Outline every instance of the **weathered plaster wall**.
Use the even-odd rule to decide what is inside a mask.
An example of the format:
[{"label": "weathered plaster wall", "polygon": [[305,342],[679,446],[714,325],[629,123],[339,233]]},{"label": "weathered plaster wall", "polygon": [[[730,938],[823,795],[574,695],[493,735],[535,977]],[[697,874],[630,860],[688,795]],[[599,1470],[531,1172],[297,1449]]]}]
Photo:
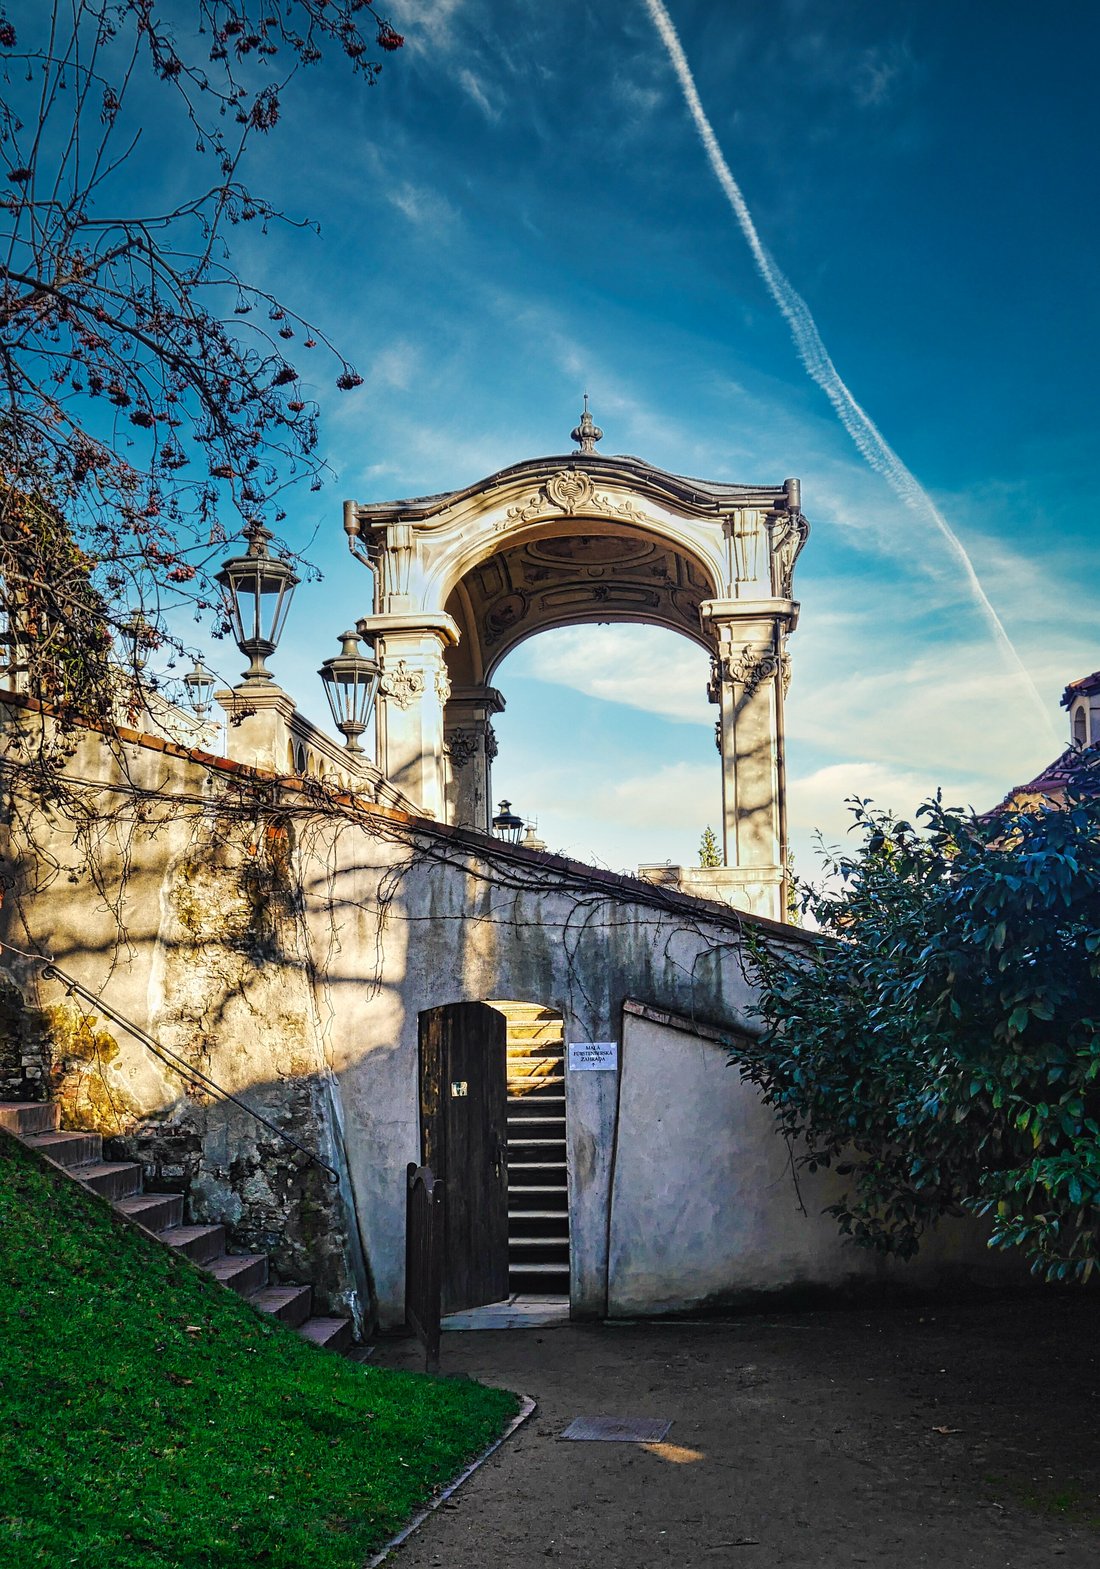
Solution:
[{"label": "weathered plaster wall", "polygon": [[[562,1012],[566,1040],[618,1040],[623,1001],[636,993],[702,1017],[737,1020],[752,997],[736,956],[740,942],[736,917],[682,900],[667,900],[649,890],[606,878],[606,891],[541,857],[514,855],[509,863],[500,848],[476,839],[396,831],[381,822],[368,835],[358,826],[339,826],[324,860],[332,871],[322,897],[306,896],[307,915],[313,938],[320,1014],[325,1021],[345,1112],[348,1156],[383,1320],[391,1323],[402,1314],[405,1165],[420,1156],[418,1109],[418,1013],[447,1002],[498,997],[542,1004]],[[566,1076],[574,1313],[599,1317],[606,1311],[610,1141],[606,1135],[615,1095],[602,1074]],[[383,912],[377,910],[380,863],[389,863],[381,884],[390,897]],[[380,931],[386,960],[380,977],[372,971]]]},{"label": "weathered plaster wall", "polygon": [[[877,1265],[843,1246],[829,1220],[797,1210],[782,1142],[717,1045],[623,1015],[628,999],[735,1030],[753,997],[741,964],[742,923],[735,912],[531,852],[175,751],[131,742],[110,747],[89,733],[72,763],[72,777],[84,780],[94,842],[34,808],[14,812],[5,872],[14,893],[2,910],[8,941],[48,954],[192,1066],[244,1099],[340,1173],[340,1188],[248,1115],[187,1082],[121,1029],[92,1021],[57,986],[40,988],[53,1025],[51,1078],[70,1120],[114,1136],[116,1151],[143,1160],[154,1184],[187,1190],[193,1216],[228,1222],[235,1244],[269,1250],[284,1278],[313,1279],[324,1303],[399,1323],[403,1315],[404,1167],[419,1156],[418,1025],[420,1012],[446,1002],[498,998],[546,1005],[562,1013],[566,1041],[619,1041],[622,1073],[566,1073],[573,1310],[579,1315],[692,1308],[803,1283],[834,1285],[874,1276]],[[973,1275],[984,1271],[988,1256],[958,1239],[954,1258]],[[806,940],[763,922],[753,926],[767,943]],[[13,959],[12,972],[33,995],[35,966]]]},{"label": "weathered plaster wall", "polygon": [[678,1025],[658,1022],[629,1011],[624,1014],[618,1125],[614,1143],[614,1178],[609,1221],[609,1312],[616,1316],[732,1307],[780,1292],[804,1291],[807,1296],[869,1287],[931,1289],[963,1283],[993,1285],[1019,1274],[1019,1261],[986,1250],[982,1228],[973,1221],[943,1222],[912,1263],[894,1263],[841,1240],[834,1220],[821,1212],[843,1189],[834,1174],[801,1172],[796,1186],[786,1143],[776,1135],[770,1112],[729,1063],[730,1045]]},{"label": "weathered plaster wall", "polygon": [[[111,744],[88,732],[70,762],[70,777],[95,783],[64,812],[44,812],[28,800],[9,803],[5,856],[10,892],[3,911],[5,941],[47,955],[194,1069],[243,1099],[327,1163],[340,1169],[338,1124],[329,1107],[335,1087],[324,1054],[304,933],[292,822],[275,820],[254,788],[162,747]],[[277,1278],[312,1280],[322,1307],[363,1313],[368,1295],[346,1182],[340,1192],[318,1167],[248,1115],[162,1062],[149,1048],[56,984],[40,984],[41,968],[14,956],[8,966],[46,1020],[45,1070],[49,1093],[61,1103],[64,1125],[101,1131],[113,1157],[141,1160],[149,1189],[186,1192],[191,1219],[225,1222],[233,1247],[269,1251]]]}]

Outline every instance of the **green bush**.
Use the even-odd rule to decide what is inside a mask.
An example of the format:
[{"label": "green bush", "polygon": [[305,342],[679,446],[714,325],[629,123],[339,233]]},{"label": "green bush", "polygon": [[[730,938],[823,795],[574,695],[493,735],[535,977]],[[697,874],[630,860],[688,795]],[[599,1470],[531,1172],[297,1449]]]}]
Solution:
[{"label": "green bush", "polygon": [[1047,1279],[1088,1279],[1097,1261],[1100,1201],[1100,797],[1079,788],[1061,808],[1009,809],[987,819],[944,808],[938,797],[919,809],[919,829],[862,801],[853,803],[858,849],[832,857],[824,891],[802,890],[803,905],[826,936],[810,957],[770,953],[758,943],[750,960],[761,986],[762,1040],[738,1052],[737,1065],[777,1111],[781,1132],[803,1143],[800,1158],[812,1169],[829,1166],[848,1180],[845,1194],[830,1208],[845,1234],[881,1252],[912,1256],[926,1227],[943,1214],[968,1210],[995,1216],[991,1245],[1022,1248]]}]

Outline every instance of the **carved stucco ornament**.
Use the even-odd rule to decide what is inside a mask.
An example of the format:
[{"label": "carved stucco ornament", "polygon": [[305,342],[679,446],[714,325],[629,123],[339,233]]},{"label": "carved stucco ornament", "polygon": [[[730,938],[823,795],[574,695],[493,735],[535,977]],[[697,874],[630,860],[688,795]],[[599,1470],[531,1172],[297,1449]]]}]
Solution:
[{"label": "carved stucco ornament", "polygon": [[445,748],[449,755],[453,766],[459,769],[467,766],[477,755],[481,749],[482,739],[477,728],[461,727],[447,732]]},{"label": "carved stucco ornament", "polygon": [[423,695],[426,685],[423,671],[410,668],[404,659],[399,659],[394,666],[384,670],[380,683],[381,692],[404,710],[408,708],[414,700]]},{"label": "carved stucco ornament", "polygon": [[445,706],[451,697],[451,683],[445,668],[440,667],[436,670],[435,679],[435,689],[441,705]]},{"label": "carved stucco ornament", "polygon": [[722,662],[722,673],[726,679],[743,688],[744,699],[751,698],[765,681],[773,679],[780,670],[781,656],[773,649],[746,644],[736,656],[732,655]]},{"label": "carved stucco ornament", "polygon": [[487,723],[485,729],[485,751],[487,759],[491,762],[498,756],[498,745],[496,736],[492,725]]},{"label": "carved stucco ornament", "polygon": [[776,588],[779,596],[790,599],[793,594],[793,579],[795,564],[809,535],[809,524],[801,514],[797,513],[784,519],[773,534],[772,551],[776,566]]},{"label": "carved stucco ornament", "polygon": [[535,520],[555,511],[571,516],[581,513],[595,514],[642,527],[653,525],[653,520],[629,499],[617,501],[607,494],[597,492],[590,476],[582,470],[563,469],[551,477],[541,489],[510,508],[494,526],[496,532],[503,532],[515,524]]},{"label": "carved stucco ornament", "polygon": [[546,483],[545,492],[551,503],[569,516],[587,507],[594,499],[594,485],[588,474],[579,470],[562,470]]},{"label": "carved stucco ornament", "polygon": [[713,704],[719,704],[721,700],[721,684],[723,677],[723,666],[716,655],[712,654],[710,662],[710,674],[706,689],[709,702]]}]

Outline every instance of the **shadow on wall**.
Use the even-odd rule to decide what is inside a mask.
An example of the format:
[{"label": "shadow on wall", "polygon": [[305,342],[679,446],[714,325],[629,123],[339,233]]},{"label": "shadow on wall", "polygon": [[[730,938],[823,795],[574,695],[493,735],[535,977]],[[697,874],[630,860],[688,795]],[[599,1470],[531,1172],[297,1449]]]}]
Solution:
[{"label": "shadow on wall", "polygon": [[342,1177],[330,1101],[332,1085],[315,1074],[250,1083],[240,1098],[274,1126],[267,1128],[241,1106],[221,1100],[156,1059],[141,1043],[75,998],[32,1008],[10,981],[0,978],[0,1098],[56,1101],[64,1128],[102,1133],[106,1159],[136,1161],[142,1166],[146,1191],[183,1194],[188,1222],[225,1224],[231,1251],[268,1253],[276,1283],[309,1282],[324,1312],[349,1313],[369,1308],[370,1287],[356,1267],[359,1250],[347,1183]]}]

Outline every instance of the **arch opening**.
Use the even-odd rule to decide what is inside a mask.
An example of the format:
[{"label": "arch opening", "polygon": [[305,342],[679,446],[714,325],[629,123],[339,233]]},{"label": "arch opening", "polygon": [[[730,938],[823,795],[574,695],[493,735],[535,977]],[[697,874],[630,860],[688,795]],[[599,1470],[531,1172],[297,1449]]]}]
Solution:
[{"label": "arch opening", "polygon": [[706,698],[710,656],[696,641],[663,627],[615,623],[551,629],[514,647],[495,675],[507,707],[493,719],[496,754],[492,766],[493,802],[506,795],[531,828],[535,846],[634,875],[640,867],[697,866],[702,836],[708,825],[722,839],[722,775],[715,737],[716,709]]},{"label": "arch opening", "polygon": [[446,656],[452,684],[488,683],[501,662],[518,645],[542,631],[576,625],[611,622],[646,623],[676,631],[708,648],[700,623],[700,605],[718,592],[710,567],[684,547],[650,531],[626,528],[596,519],[579,518],[511,535],[467,568],[451,590],[444,606],[460,628],[460,641]]}]

